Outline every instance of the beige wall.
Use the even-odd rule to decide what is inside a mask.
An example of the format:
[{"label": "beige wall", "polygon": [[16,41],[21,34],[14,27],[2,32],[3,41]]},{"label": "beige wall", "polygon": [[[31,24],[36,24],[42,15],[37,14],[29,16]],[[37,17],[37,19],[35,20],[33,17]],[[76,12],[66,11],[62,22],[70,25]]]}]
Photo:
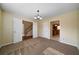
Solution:
[{"label": "beige wall", "polygon": [[78,46],[77,43],[77,38],[78,40],[77,35],[77,29],[78,31],[77,26],[77,19],[78,21],[77,16],[77,11],[72,11],[74,12],[70,12],[64,15],[60,16],[60,20],[61,18],[60,23],[61,28],[60,33],[60,40],[61,42],[69,44],[74,46]]},{"label": "beige wall", "polygon": [[50,39],[50,29],[49,31],[50,27],[50,23],[49,20],[44,19],[46,20],[44,21],[39,21],[38,24],[38,36],[40,37],[44,37]]},{"label": "beige wall", "polygon": [[2,13],[0,8],[0,45],[1,47],[2,39]]},{"label": "beige wall", "polygon": [[78,31],[77,29],[78,35],[77,33],[78,41],[78,49],[79,47],[79,10],[78,12],[78,17],[77,15],[78,20],[77,25],[78,23],[77,27],[78,25]]},{"label": "beige wall", "polygon": [[3,20],[2,18],[3,22],[3,37],[2,44],[4,45],[12,43],[13,37],[13,32],[12,34],[13,30],[13,16],[10,14],[6,12],[2,11]]},{"label": "beige wall", "polygon": [[77,25],[78,20],[77,17],[78,9],[77,11],[73,11],[60,15],[55,17],[51,17],[49,18],[43,19],[43,21],[38,22],[40,23],[39,28],[41,30],[38,30],[39,34],[39,36],[45,37],[46,38],[50,38],[50,22],[56,20],[60,20],[60,24],[61,28],[60,33],[60,40],[59,41],[61,42],[75,46],[79,47],[78,46],[77,42],[78,43],[77,39],[78,41],[77,35],[77,31],[78,31],[77,27],[78,23]]}]

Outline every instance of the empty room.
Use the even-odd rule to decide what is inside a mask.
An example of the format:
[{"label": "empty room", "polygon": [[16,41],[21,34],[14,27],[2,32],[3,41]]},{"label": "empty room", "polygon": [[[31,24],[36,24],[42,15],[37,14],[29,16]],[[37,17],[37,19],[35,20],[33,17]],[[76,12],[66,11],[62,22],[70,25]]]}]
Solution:
[{"label": "empty room", "polygon": [[79,55],[79,3],[0,3],[0,55]]}]

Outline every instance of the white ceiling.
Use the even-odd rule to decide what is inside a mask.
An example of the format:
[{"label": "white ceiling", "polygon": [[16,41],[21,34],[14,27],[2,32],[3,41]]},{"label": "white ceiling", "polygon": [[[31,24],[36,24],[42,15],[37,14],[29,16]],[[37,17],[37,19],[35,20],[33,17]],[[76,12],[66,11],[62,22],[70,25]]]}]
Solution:
[{"label": "white ceiling", "polygon": [[69,11],[74,10],[78,8],[79,8],[79,4],[77,3],[2,3],[1,5],[2,9],[8,12],[10,12],[16,15],[25,16],[29,18],[33,18],[34,15],[36,15],[36,10],[39,9],[40,10],[40,14],[42,17],[46,17],[55,16]]}]

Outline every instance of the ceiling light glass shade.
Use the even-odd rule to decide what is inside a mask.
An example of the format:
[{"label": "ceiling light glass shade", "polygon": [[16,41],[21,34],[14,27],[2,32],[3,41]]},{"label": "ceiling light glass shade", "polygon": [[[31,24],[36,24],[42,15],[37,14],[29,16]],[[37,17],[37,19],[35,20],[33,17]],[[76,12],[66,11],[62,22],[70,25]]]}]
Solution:
[{"label": "ceiling light glass shade", "polygon": [[37,16],[37,18],[40,18],[40,16]]},{"label": "ceiling light glass shade", "polygon": [[40,17],[40,21],[42,18],[43,17]]},{"label": "ceiling light glass shade", "polygon": [[34,17],[34,19],[37,19],[37,17]]},{"label": "ceiling light glass shade", "polygon": [[40,19],[41,21],[42,17],[40,16],[35,16],[34,19]]}]

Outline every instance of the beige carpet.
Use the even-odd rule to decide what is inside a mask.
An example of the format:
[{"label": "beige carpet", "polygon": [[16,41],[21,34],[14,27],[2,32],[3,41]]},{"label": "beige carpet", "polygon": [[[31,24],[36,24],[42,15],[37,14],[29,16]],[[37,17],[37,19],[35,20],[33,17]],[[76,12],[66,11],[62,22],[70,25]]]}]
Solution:
[{"label": "beige carpet", "polygon": [[78,51],[79,52],[77,48],[76,47],[65,44],[61,43],[57,41],[47,39],[39,37],[38,38],[25,40],[21,42],[15,44],[11,44],[3,47],[1,48],[0,49],[0,54],[2,55],[6,54],[4,55],[21,55],[19,54],[24,55],[44,55],[43,51],[49,47],[50,47],[66,55],[78,55]]}]

